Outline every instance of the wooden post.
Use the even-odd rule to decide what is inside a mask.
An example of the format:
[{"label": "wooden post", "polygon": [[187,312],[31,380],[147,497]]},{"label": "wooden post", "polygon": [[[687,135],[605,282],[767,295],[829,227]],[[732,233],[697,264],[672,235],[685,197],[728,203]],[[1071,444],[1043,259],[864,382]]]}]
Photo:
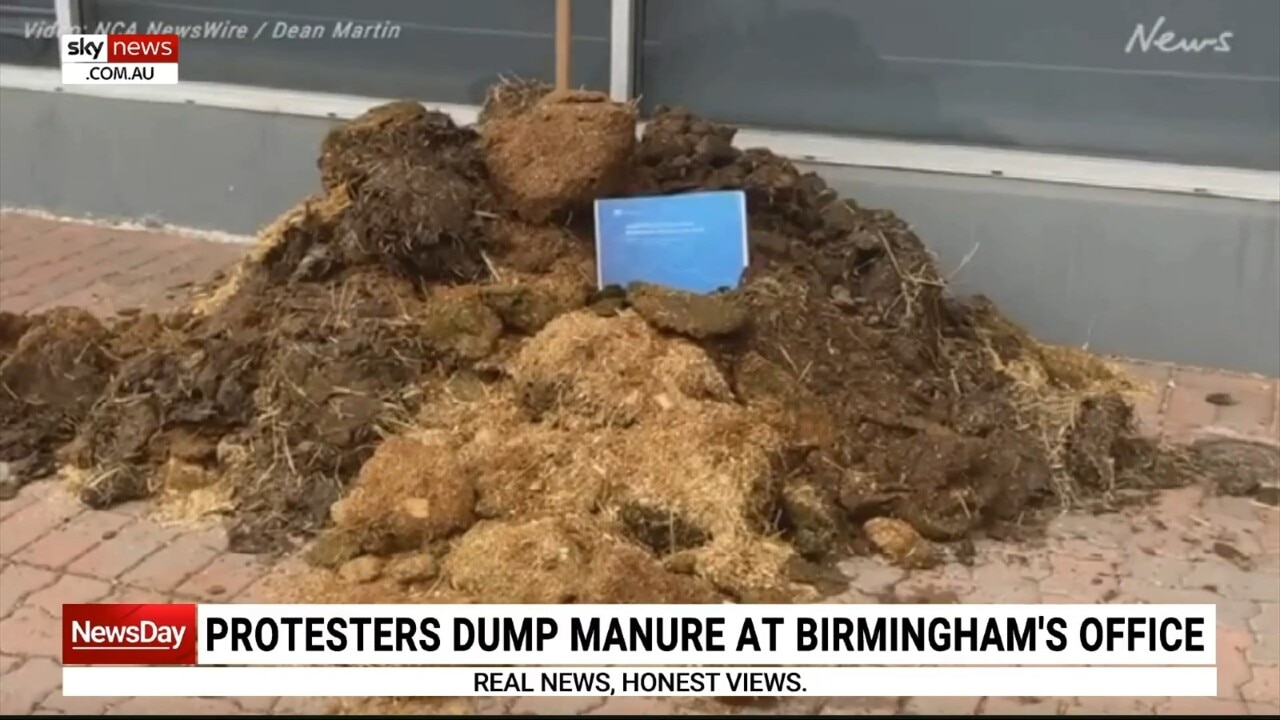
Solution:
[{"label": "wooden post", "polygon": [[556,89],[561,90],[567,90],[570,86],[570,56],[572,28],[571,0],[556,0]]}]

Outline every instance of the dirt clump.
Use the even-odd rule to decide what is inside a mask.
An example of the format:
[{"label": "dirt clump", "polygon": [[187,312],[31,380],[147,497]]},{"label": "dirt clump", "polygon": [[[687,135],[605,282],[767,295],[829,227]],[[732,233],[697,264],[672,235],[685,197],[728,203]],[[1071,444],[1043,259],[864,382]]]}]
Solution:
[{"label": "dirt clump", "polygon": [[250,344],[214,337],[196,347],[185,342],[157,346],[124,360],[104,390],[103,396],[86,415],[74,442],[64,449],[63,458],[90,474],[78,489],[82,501],[96,509],[146,497],[163,484],[152,473],[170,459],[168,444],[171,433],[182,437],[177,452],[207,462],[208,452],[197,453],[191,446],[199,444],[215,450],[219,432],[249,421],[254,411],[251,401],[252,381],[244,376],[255,360]]},{"label": "dirt clump", "polygon": [[429,346],[441,356],[464,361],[474,361],[490,355],[503,330],[502,320],[481,297],[475,294],[456,294],[438,293],[427,303],[423,312],[422,331]]},{"label": "dirt clump", "polygon": [[703,189],[730,189],[732,184],[729,180],[730,172],[720,172],[742,157],[742,152],[732,144],[737,131],[729,126],[719,125],[698,117],[681,108],[658,107],[648,120],[641,142],[637,149],[637,165],[646,172],[639,177],[641,184],[668,192]]},{"label": "dirt clump", "polygon": [[771,361],[754,351],[747,351],[736,358],[733,368],[733,389],[738,400],[757,410],[772,420],[788,438],[788,442],[800,452],[828,445],[835,438],[831,415],[818,395],[804,384],[796,374]]},{"label": "dirt clump", "polygon": [[6,311],[0,311],[0,364],[4,361],[12,352],[33,321],[30,317]]},{"label": "dirt clump", "polygon": [[400,158],[377,166],[365,180],[351,188],[351,208],[337,229],[344,255],[354,262],[380,262],[407,276],[429,280],[469,281],[479,278],[484,272],[480,244],[470,233],[479,200],[473,182],[448,167],[413,165],[410,159]]},{"label": "dirt clump", "polygon": [[499,317],[506,328],[512,332],[527,335],[535,334],[557,317],[585,306],[590,295],[590,289],[580,276],[572,275],[572,269],[566,269],[558,275],[549,275],[518,284],[489,285],[482,292],[482,299]]},{"label": "dirt clump", "polygon": [[705,295],[678,291],[645,283],[633,283],[627,290],[627,300],[630,306],[655,327],[698,340],[731,335],[743,329],[748,323],[747,306],[736,293],[720,293]]},{"label": "dirt clump", "polygon": [[787,538],[800,556],[815,560],[827,559],[840,550],[847,548],[849,528],[847,520],[839,513],[838,508],[813,485],[808,483],[788,483],[783,487],[779,508],[781,515],[779,523],[787,532]]},{"label": "dirt clump", "polygon": [[382,574],[403,585],[411,585],[435,580],[439,573],[439,564],[435,557],[428,553],[409,553],[404,555],[393,557],[386,564]]},{"label": "dirt clump", "polygon": [[588,209],[595,199],[619,192],[625,185],[635,142],[637,116],[634,108],[611,102],[606,94],[586,91],[551,91],[530,104],[523,102],[497,105],[505,110],[497,113],[492,108],[486,118],[483,135],[484,157],[495,191],[523,219],[537,224],[568,211]]},{"label": "dirt clump", "polygon": [[474,522],[475,490],[470,478],[462,474],[452,458],[453,450],[447,438],[437,432],[410,437],[400,436],[386,439],[361,468],[352,491],[332,506],[331,511],[336,531],[364,537],[364,550],[382,552],[416,549],[431,541],[464,531]]},{"label": "dirt clump", "polygon": [[1206,480],[1222,494],[1236,496],[1256,495],[1265,488],[1274,488],[1280,479],[1280,448],[1270,444],[1220,437],[1200,438],[1192,444],[1188,451],[1193,460],[1193,465]]},{"label": "dirt clump", "polygon": [[450,281],[472,281],[483,274],[481,233],[476,232],[475,212],[489,206],[482,163],[473,130],[457,127],[446,114],[427,110],[417,102],[403,101],[376,107],[354,120],[334,127],[324,139],[319,162],[323,184],[330,194],[340,194],[348,200],[328,241],[316,242],[313,236],[305,244],[306,262],[299,260],[288,264],[304,270],[316,266],[334,266],[340,256],[344,264],[383,264],[393,271],[415,279]]},{"label": "dirt clump", "polygon": [[259,233],[252,248],[222,281],[194,292],[189,308],[184,312],[194,320],[218,314],[231,299],[239,295],[248,284],[264,285],[303,281],[320,281],[334,277],[341,271],[343,264],[335,239],[335,226],[350,208],[351,198],[345,183],[323,192],[311,195],[270,223]]},{"label": "dirt clump", "polygon": [[338,570],[339,577],[345,582],[353,584],[364,584],[372,582],[381,577],[384,563],[381,559],[374,556],[366,555],[351,560],[343,564]]},{"label": "dirt clump", "polygon": [[258,411],[243,433],[252,456],[249,465],[234,476],[245,504],[257,510],[243,514],[232,529],[232,539],[244,548],[277,546],[286,533],[314,530],[325,522],[329,506],[342,495],[346,487],[383,438],[393,434],[409,420],[422,398],[416,383],[439,367],[440,360],[422,327],[424,314],[410,285],[374,275],[356,275],[335,287],[316,287],[293,293],[299,313],[275,325],[267,338],[252,397]]},{"label": "dirt clump", "polygon": [[75,436],[78,425],[97,401],[115,368],[117,360],[110,352],[110,333],[95,317],[80,309],[58,308],[33,319],[6,314],[0,318],[0,347],[4,348],[0,371],[0,462],[7,463],[9,477],[6,494],[31,481],[51,475],[56,469],[56,450]]},{"label": "dirt clump", "polygon": [[892,518],[874,518],[864,523],[863,530],[871,542],[895,564],[908,569],[926,569],[937,565],[943,561],[943,554],[936,545],[920,535],[912,525],[904,521]]},{"label": "dirt clump", "polygon": [[589,259],[592,252],[591,247],[562,227],[537,225],[515,221],[496,221],[489,226],[504,265],[518,273],[524,273],[536,278],[545,273],[556,275],[555,270],[558,265],[564,265],[561,269],[568,270],[573,263],[561,263],[574,258],[587,259],[578,270],[579,279],[586,282],[590,289],[594,291],[594,265]]},{"label": "dirt clump", "polygon": [[359,185],[400,160],[406,161],[410,167],[425,168],[444,166],[465,167],[476,160],[472,147],[476,139],[474,131],[458,127],[447,114],[429,110],[416,101],[404,100],[377,106],[350,121],[335,125],[324,138],[318,163],[322,182],[327,190],[343,185]]},{"label": "dirt clump", "polygon": [[1049,471],[1042,461],[1037,465],[1036,451],[1025,444],[1030,440],[1008,436],[1001,430],[987,438],[967,436],[940,430],[916,434],[893,442],[885,449],[871,452],[867,458],[881,481],[878,492],[889,490],[891,480],[901,484],[892,490],[901,496],[884,506],[889,512],[908,521],[924,536],[935,541],[959,540],[974,530],[1000,520],[1015,520],[1034,493],[1050,491]]}]

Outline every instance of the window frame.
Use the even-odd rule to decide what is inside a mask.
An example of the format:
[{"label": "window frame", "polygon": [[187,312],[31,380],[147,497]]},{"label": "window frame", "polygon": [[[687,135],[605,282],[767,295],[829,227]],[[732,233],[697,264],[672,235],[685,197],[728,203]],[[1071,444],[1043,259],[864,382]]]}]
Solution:
[{"label": "window frame", "polygon": [[[1071,155],[1033,150],[827,134],[758,127],[742,127],[736,141],[743,147],[766,146],[793,160],[809,163],[1008,179],[1047,183],[1220,197],[1280,203],[1280,173],[1243,168],[1203,166],[1105,156]],[[335,119],[355,117],[371,105],[394,99],[275,89],[222,83],[186,82],[171,86],[62,86],[57,68],[0,65],[0,88],[108,97],[113,99],[168,103]],[[611,0],[609,90],[615,100],[635,100],[643,0]],[[425,101],[424,105],[449,113],[460,124],[474,123],[480,109],[475,106]],[[83,17],[79,0],[54,0],[60,27],[74,28]]]}]

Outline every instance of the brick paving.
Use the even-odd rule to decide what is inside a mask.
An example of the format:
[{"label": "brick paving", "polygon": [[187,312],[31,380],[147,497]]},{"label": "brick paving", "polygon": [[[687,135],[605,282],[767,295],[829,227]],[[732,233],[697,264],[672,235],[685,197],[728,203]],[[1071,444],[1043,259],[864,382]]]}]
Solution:
[{"label": "brick paving", "polygon": [[[1054,521],[1045,540],[1029,544],[979,542],[976,564],[908,573],[873,558],[855,558],[840,564],[852,587],[834,602],[867,603],[890,595],[905,601],[996,603],[1074,602],[1085,603],[1215,603],[1218,608],[1219,694],[1214,698],[798,698],[765,707],[730,708],[705,699],[621,698],[512,698],[476,700],[475,711],[514,714],[643,714],[662,713],[981,714],[1192,713],[1272,715],[1280,711],[1280,510],[1247,499],[1221,497],[1195,487],[1165,492],[1155,504],[1100,516],[1067,514]],[[0,713],[8,714],[301,714],[327,711],[330,702],[322,698],[66,698],[60,693],[60,614],[62,602],[262,601],[262,580],[273,569],[255,558],[230,554],[221,529],[166,526],[148,516],[146,504],[134,503],[103,511],[86,510],[50,481],[31,484],[0,507]],[[158,308],[181,299],[174,287],[200,279],[234,261],[245,248],[152,232],[110,229],[3,213],[0,217],[0,310],[35,311],[61,304],[81,304],[107,316],[122,307]],[[1159,390],[1138,407],[1146,431],[1180,442],[1210,433],[1280,443],[1280,383],[1272,379],[1147,363],[1132,363],[1133,373],[1154,381]],[[1211,392],[1229,392],[1237,402],[1229,406],[1210,405],[1203,398]]]},{"label": "brick paving", "polygon": [[81,306],[105,317],[127,308],[157,310],[183,300],[180,285],[206,280],[212,274],[233,264],[246,249],[246,245],[201,241],[194,238],[142,230],[130,230],[53,220],[19,213],[0,213],[0,310],[15,312],[38,312],[60,305]]}]

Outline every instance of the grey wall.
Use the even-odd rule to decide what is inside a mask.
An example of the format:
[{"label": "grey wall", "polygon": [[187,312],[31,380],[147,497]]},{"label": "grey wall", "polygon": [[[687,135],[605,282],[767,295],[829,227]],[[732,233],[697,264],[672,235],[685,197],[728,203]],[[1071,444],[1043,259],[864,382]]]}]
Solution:
[{"label": "grey wall", "polygon": [[[1280,375],[1280,205],[1188,196],[1106,190],[1014,181],[840,167],[819,167],[829,182],[864,205],[891,207],[913,224],[947,269],[957,266],[976,243],[980,248],[956,278],[960,292],[984,292],[1045,340],[1088,345],[1096,351]],[[0,89],[0,204],[43,208],[60,214],[132,219],[151,217],[172,224],[250,234],[316,187],[315,152],[329,122],[317,119]]]},{"label": "grey wall", "polygon": [[5,89],[0,90],[0,200],[4,205],[41,208],[58,214],[128,219],[151,218],[182,226],[248,235],[319,186],[315,160],[322,137],[331,123],[327,120],[158,103],[148,103]]},{"label": "grey wall", "polygon": [[976,244],[977,250],[952,280],[957,293],[986,293],[1009,315],[1029,326],[1043,340],[1087,347],[1102,352],[1280,375],[1280,204],[992,179],[840,167],[818,167],[830,184],[865,205],[891,208],[912,224],[925,243],[937,253],[945,273],[959,266]]}]

